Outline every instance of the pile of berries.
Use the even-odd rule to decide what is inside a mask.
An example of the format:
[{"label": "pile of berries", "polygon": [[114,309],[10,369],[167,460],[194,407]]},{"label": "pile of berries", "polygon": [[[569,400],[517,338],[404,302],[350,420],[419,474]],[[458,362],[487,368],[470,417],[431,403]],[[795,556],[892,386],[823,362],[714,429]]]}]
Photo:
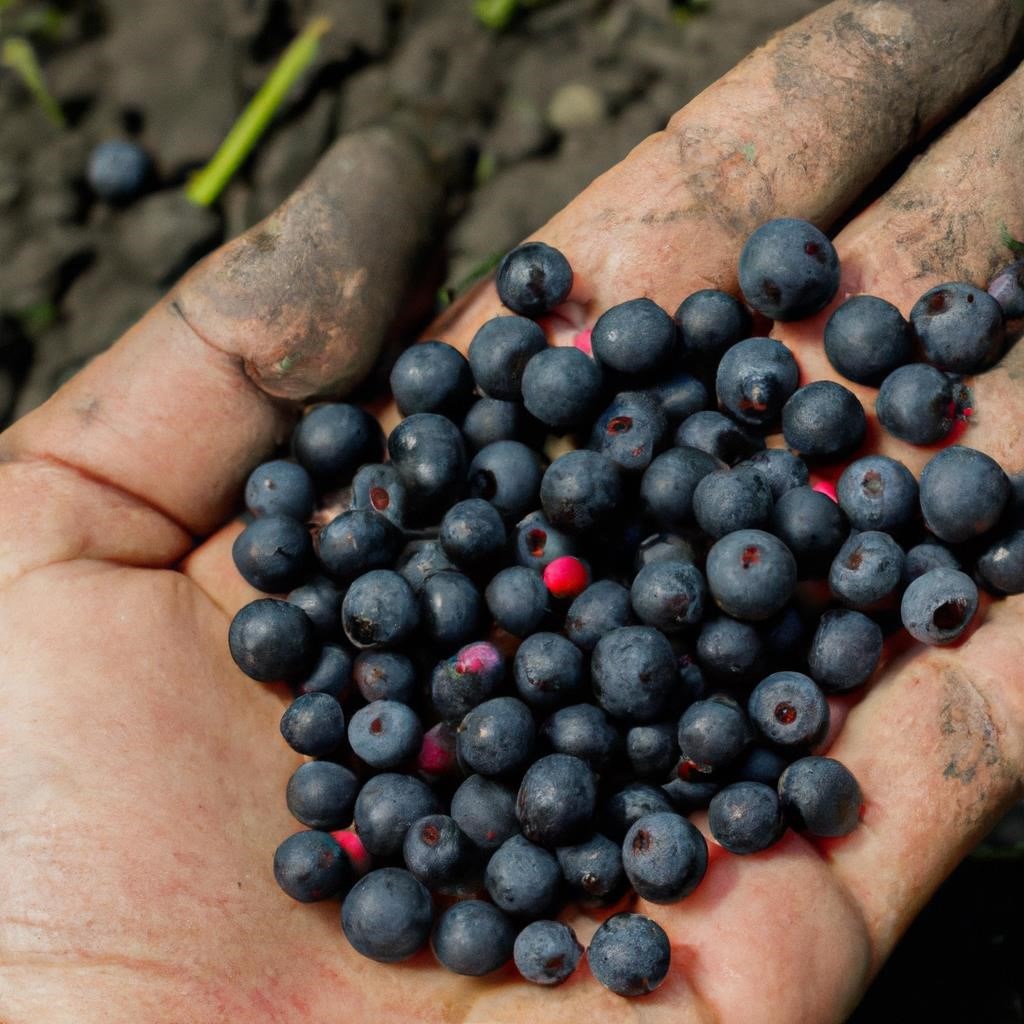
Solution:
[{"label": "pile of berries", "polygon": [[[236,565],[247,582],[272,595],[241,608],[230,627],[230,650],[239,668],[258,681],[291,683],[297,695],[280,722],[285,741],[309,758],[287,782],[287,807],[302,825],[274,854],[274,876],[300,902],[342,897],[341,927],[356,951],[384,963],[409,958],[430,942],[440,964],[463,975],[484,975],[513,960],[524,979],[554,985],[574,972],[584,951],[570,928],[554,919],[565,900],[610,907],[631,891],[654,904],[682,900],[700,884],[708,864],[707,841],[686,815],[706,808],[712,839],[733,854],[755,854],[779,840],[787,825],[812,836],[843,837],[858,823],[862,801],[859,783],[841,763],[819,754],[829,730],[829,696],[864,686],[882,661],[884,637],[902,627],[923,644],[951,644],[967,629],[978,608],[978,582],[997,594],[1024,591],[1024,531],[1018,528],[1021,491],[989,456],[961,445],[940,449],[917,479],[902,463],[879,454],[840,464],[865,441],[866,417],[858,397],[834,381],[799,384],[798,366],[785,344],[753,333],[748,307],[720,290],[697,291],[671,316],[645,297],[609,308],[575,347],[550,347],[537,321],[568,297],[574,275],[561,252],[530,242],[508,253],[498,272],[498,293],[511,312],[481,326],[467,356],[439,340],[414,345],[395,364],[390,383],[403,419],[386,440],[374,418],[351,404],[321,404],[308,411],[293,433],[292,457],[258,466],[245,487],[251,520],[233,545]],[[913,444],[941,441],[961,414],[966,392],[957,375],[987,368],[1002,352],[1005,316],[999,300],[968,284],[950,283],[927,291],[907,321],[883,299],[858,295],[839,306],[825,327],[824,350],[841,375],[880,386],[877,413],[884,428]],[[763,224],[744,246],[738,277],[749,308],[777,321],[814,315],[831,302],[839,286],[839,263],[829,239],[808,222],[786,219]],[[599,926],[586,953],[591,973],[615,993],[638,996],[659,986],[669,969],[670,942],[658,924],[641,914],[619,912]],[[1019,268],[1011,268],[992,285],[1012,316],[1024,313]],[[546,459],[552,435],[568,437],[580,446]],[[780,427],[787,448],[767,448],[764,437]]]}]

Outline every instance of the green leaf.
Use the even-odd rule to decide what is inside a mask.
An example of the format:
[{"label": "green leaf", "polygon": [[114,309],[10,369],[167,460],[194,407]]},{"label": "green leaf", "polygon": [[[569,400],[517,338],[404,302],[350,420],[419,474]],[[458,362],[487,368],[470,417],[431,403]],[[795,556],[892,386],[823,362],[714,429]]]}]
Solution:
[{"label": "green leaf", "polygon": [[22,37],[12,36],[3,41],[3,45],[0,51],[0,62],[16,73],[33,96],[45,114],[57,128],[64,128],[66,123],[63,113],[59,105],[47,88],[35,51],[30,43]]},{"label": "green leaf", "polygon": [[446,285],[439,289],[437,297],[439,308],[443,309],[450,305],[454,300],[495,269],[505,254],[505,251],[498,251],[487,256],[471,269],[462,279],[451,285]]},{"label": "green leaf", "polygon": [[513,18],[519,6],[519,0],[473,0],[473,12],[476,17],[484,26],[493,30],[499,30],[505,28]]},{"label": "green leaf", "polygon": [[1024,253],[1024,242],[1014,238],[1010,233],[1005,222],[1000,221],[1000,237],[1002,244],[1015,254],[1019,255]]}]

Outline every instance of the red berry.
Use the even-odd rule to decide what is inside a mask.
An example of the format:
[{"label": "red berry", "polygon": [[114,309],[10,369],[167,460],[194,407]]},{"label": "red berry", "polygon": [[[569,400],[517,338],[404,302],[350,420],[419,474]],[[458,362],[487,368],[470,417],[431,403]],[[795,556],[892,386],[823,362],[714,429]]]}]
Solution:
[{"label": "red berry", "polygon": [[338,830],[330,833],[346,853],[357,875],[364,875],[370,868],[370,856],[360,838],[355,832],[347,830]]},{"label": "red berry", "polygon": [[544,583],[555,598],[570,599],[577,597],[590,583],[590,570],[583,561],[573,556],[563,556],[553,560],[545,569],[543,575]]}]

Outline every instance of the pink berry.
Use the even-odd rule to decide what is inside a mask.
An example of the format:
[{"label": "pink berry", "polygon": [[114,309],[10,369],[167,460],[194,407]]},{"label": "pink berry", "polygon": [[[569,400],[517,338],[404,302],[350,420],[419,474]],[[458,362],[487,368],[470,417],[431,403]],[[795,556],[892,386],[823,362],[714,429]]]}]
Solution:
[{"label": "pink berry", "polygon": [[544,583],[553,596],[562,599],[571,599],[577,597],[590,584],[590,571],[583,561],[573,556],[563,556],[553,560],[545,569],[543,575]]},{"label": "pink berry", "polygon": [[371,858],[360,838],[355,832],[347,830],[331,831],[331,835],[346,852],[355,872],[359,875],[364,875],[371,867]]},{"label": "pink berry", "polygon": [[429,779],[451,774],[457,768],[456,751],[456,732],[450,724],[441,722],[431,728],[424,734],[420,751],[417,758],[417,769]]}]

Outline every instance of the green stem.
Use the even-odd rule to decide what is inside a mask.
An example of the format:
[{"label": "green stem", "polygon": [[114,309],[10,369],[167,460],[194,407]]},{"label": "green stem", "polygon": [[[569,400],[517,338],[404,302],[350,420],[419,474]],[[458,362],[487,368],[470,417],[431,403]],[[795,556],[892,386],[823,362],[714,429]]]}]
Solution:
[{"label": "green stem", "polygon": [[26,39],[19,37],[10,37],[4,41],[0,58],[0,62],[18,74],[48,118],[58,128],[64,128],[66,123],[63,113],[59,105],[47,88],[34,49]]},{"label": "green stem", "polygon": [[186,195],[191,202],[201,206],[209,206],[216,200],[258,141],[294,84],[315,59],[321,38],[331,27],[327,18],[316,18],[289,45],[268,77],[241,114],[208,164],[191,177],[186,187]]}]

